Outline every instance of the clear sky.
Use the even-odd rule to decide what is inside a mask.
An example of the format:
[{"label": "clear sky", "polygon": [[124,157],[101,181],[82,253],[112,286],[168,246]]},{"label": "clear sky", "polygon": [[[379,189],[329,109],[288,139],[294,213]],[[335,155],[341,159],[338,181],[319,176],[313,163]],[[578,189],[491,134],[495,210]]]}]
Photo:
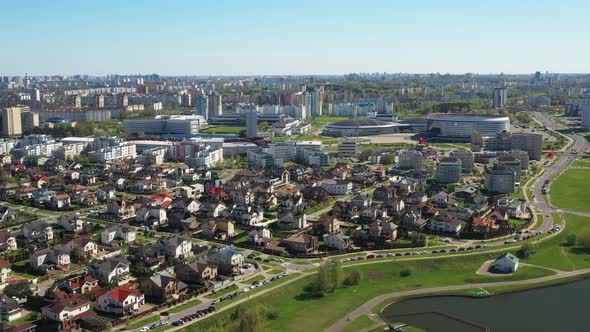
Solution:
[{"label": "clear sky", "polygon": [[498,0],[492,1],[470,0],[294,0],[232,0],[185,1],[169,0],[124,0],[72,1],[29,0],[25,1],[3,1],[0,5],[0,18],[3,28],[0,37],[0,75],[45,74],[110,74],[157,73],[164,75],[318,74],[341,74],[355,72],[466,73],[528,73],[536,71],[565,72],[590,72],[590,1],[586,0]]}]

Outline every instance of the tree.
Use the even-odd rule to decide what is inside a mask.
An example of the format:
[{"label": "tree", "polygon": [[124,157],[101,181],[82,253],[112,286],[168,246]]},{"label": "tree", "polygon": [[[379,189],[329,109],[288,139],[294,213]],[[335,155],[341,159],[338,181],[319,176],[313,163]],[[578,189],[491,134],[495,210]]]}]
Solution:
[{"label": "tree", "polygon": [[259,123],[257,127],[259,131],[267,131],[271,128],[268,122],[264,121],[260,123]]},{"label": "tree", "polygon": [[566,236],[566,240],[564,241],[564,245],[567,246],[574,246],[576,243],[576,234],[572,233],[570,233]]},{"label": "tree", "polygon": [[317,282],[319,291],[326,293],[332,293],[339,287],[341,278],[341,268],[339,260],[329,259],[324,263],[320,265],[318,274],[318,278]]},{"label": "tree", "polygon": [[246,332],[256,332],[265,330],[265,316],[263,308],[259,304],[254,306],[240,306],[236,312],[235,315],[239,322],[237,327],[237,331]]},{"label": "tree", "polygon": [[583,231],[577,235],[577,241],[579,245],[585,249],[590,249],[590,231]]},{"label": "tree", "polygon": [[360,274],[358,270],[354,269],[352,270],[350,270],[347,274],[347,276],[344,281],[344,284],[348,286],[358,285],[360,281]]},{"label": "tree", "polygon": [[395,161],[395,156],[392,154],[386,154],[382,157],[381,162],[382,164],[386,165],[390,165],[394,163]]},{"label": "tree", "polygon": [[537,252],[537,250],[536,246],[530,243],[526,243],[521,246],[522,247],[518,250],[517,255],[519,257],[524,259],[528,258],[533,255]]},{"label": "tree", "polygon": [[374,155],[375,153],[373,149],[369,148],[369,149],[364,150],[360,153],[359,158],[360,161],[367,161],[370,157]]},{"label": "tree", "polygon": [[21,297],[25,296],[28,297],[32,295],[32,291],[29,286],[28,282],[24,281],[16,281],[18,282],[10,283],[5,287],[4,292],[7,296],[13,297],[13,296],[17,297]]}]

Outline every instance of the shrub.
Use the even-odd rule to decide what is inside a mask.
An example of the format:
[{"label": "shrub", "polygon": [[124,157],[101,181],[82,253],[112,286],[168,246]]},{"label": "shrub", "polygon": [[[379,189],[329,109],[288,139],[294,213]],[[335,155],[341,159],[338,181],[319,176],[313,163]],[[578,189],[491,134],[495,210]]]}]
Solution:
[{"label": "shrub", "polygon": [[351,270],[347,275],[344,281],[345,286],[349,286],[358,285],[360,281],[360,273],[357,271],[359,270]]},{"label": "shrub", "polygon": [[518,250],[517,255],[520,258],[526,259],[533,255],[537,252],[537,248],[533,244],[527,243],[526,243],[521,246],[522,247]]},{"label": "shrub", "polygon": [[403,277],[407,277],[411,275],[412,274],[412,270],[409,268],[405,268],[400,271],[400,276]]},{"label": "shrub", "polygon": [[577,235],[577,241],[579,245],[586,249],[590,249],[590,231],[583,231]]},{"label": "shrub", "polygon": [[576,243],[576,234],[572,233],[570,233],[566,236],[566,240],[564,241],[564,245],[567,246],[574,246]]}]

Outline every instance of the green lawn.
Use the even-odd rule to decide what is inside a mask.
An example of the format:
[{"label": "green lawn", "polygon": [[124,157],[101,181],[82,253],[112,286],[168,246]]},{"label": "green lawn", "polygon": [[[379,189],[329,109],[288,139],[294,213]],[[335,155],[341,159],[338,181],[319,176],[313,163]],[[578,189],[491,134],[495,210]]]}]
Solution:
[{"label": "green lawn", "polygon": [[246,127],[236,126],[210,126],[210,127],[204,130],[203,133],[212,134],[232,134],[237,135],[241,131],[246,129]]},{"label": "green lawn", "polygon": [[564,230],[556,236],[544,242],[540,245],[536,254],[525,260],[527,263],[549,267],[568,271],[585,268],[590,268],[590,252],[578,246],[567,247],[563,245],[569,233],[579,234],[582,230],[590,228],[590,218],[566,214],[566,226]]},{"label": "green lawn", "polygon": [[256,281],[260,281],[265,279],[265,277],[261,275],[258,275],[251,278],[245,280],[240,282],[247,284],[251,284]]},{"label": "green lawn", "polygon": [[579,160],[579,159],[574,161],[572,166],[579,167],[590,167],[590,159],[583,159]]},{"label": "green lawn", "polygon": [[155,322],[160,320],[160,318],[159,314],[157,315],[153,315],[141,320],[127,326],[126,325],[127,328],[132,330],[140,328],[151,324]]},{"label": "green lawn", "polygon": [[173,308],[168,311],[171,313],[177,313],[195,306],[200,304],[203,302],[197,299],[194,299],[184,304]]},{"label": "green lawn", "polygon": [[[319,298],[310,298],[304,290],[316,276],[308,276],[265,294],[255,300],[274,310],[280,314],[278,318],[267,322],[267,330],[297,331],[308,330],[323,330],[345,315],[375,296],[390,292],[414,289],[434,287],[444,285],[459,285],[471,283],[487,282],[498,278],[475,275],[476,270],[487,260],[495,258],[496,254],[482,254],[460,258],[447,258],[422,261],[392,261],[374,264],[360,265],[352,267],[361,273],[361,281],[359,285],[339,289],[335,292]],[[551,271],[538,268],[524,269],[509,277],[501,277],[503,281],[524,279],[552,275]],[[217,315],[195,324],[195,328],[203,330],[218,324],[225,319],[233,310]],[[412,275],[408,277],[401,277],[399,272],[403,269],[412,269]],[[351,268],[344,268],[344,274]],[[247,305],[253,305],[249,301]]]},{"label": "green lawn", "polygon": [[273,269],[275,270],[271,270],[266,273],[271,274],[277,274],[285,272],[283,271],[285,270],[277,269]]},{"label": "green lawn", "polygon": [[551,186],[551,202],[556,206],[564,209],[590,212],[590,197],[587,193],[590,186],[590,170],[582,169],[567,169]]},{"label": "green lawn", "polygon": [[345,332],[355,332],[372,326],[376,324],[376,323],[371,320],[367,315],[362,315],[350,323],[343,329],[340,331]]}]

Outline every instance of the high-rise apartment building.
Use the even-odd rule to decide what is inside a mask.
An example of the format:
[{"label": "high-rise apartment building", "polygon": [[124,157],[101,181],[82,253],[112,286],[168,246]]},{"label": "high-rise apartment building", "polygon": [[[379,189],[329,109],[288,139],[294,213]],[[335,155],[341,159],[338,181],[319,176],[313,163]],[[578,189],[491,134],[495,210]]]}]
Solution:
[{"label": "high-rise apartment building", "polygon": [[493,92],[493,107],[496,108],[502,108],[506,106],[508,97],[507,88],[495,88]]},{"label": "high-rise apartment building", "polygon": [[580,104],[580,108],[581,122],[582,127],[586,129],[590,129],[590,91],[585,91],[583,98]]},{"label": "high-rise apartment building", "polygon": [[443,184],[452,183],[456,183],[461,181],[462,163],[459,159],[452,157],[448,157],[440,159],[437,165],[436,172],[436,181]]},{"label": "high-rise apartment building", "polygon": [[122,93],[117,95],[117,106],[120,108],[126,108],[128,105],[128,96],[126,93]]},{"label": "high-rise apartment building", "polygon": [[322,94],[320,91],[316,90],[311,93],[311,114],[314,116],[321,116],[322,114]]},{"label": "high-rise apartment building", "polygon": [[207,96],[208,102],[208,117],[219,116],[221,116],[223,112],[223,108],[222,97],[221,95],[215,92],[213,92]]},{"label": "high-rise apartment building", "polygon": [[2,131],[2,136],[7,137],[18,136],[22,134],[21,108],[17,107],[9,107],[11,108],[6,108],[2,110],[1,114],[2,126],[1,125]]},{"label": "high-rise apartment building", "polygon": [[200,92],[195,98],[195,113],[196,115],[200,115],[208,119],[208,97]]},{"label": "high-rise apartment building", "polygon": [[100,94],[96,94],[94,100],[94,107],[97,108],[104,108],[104,95]]},{"label": "high-rise apartment building", "polygon": [[257,136],[257,132],[258,114],[257,110],[255,107],[247,110],[246,115],[246,136],[250,138],[256,137]]}]

